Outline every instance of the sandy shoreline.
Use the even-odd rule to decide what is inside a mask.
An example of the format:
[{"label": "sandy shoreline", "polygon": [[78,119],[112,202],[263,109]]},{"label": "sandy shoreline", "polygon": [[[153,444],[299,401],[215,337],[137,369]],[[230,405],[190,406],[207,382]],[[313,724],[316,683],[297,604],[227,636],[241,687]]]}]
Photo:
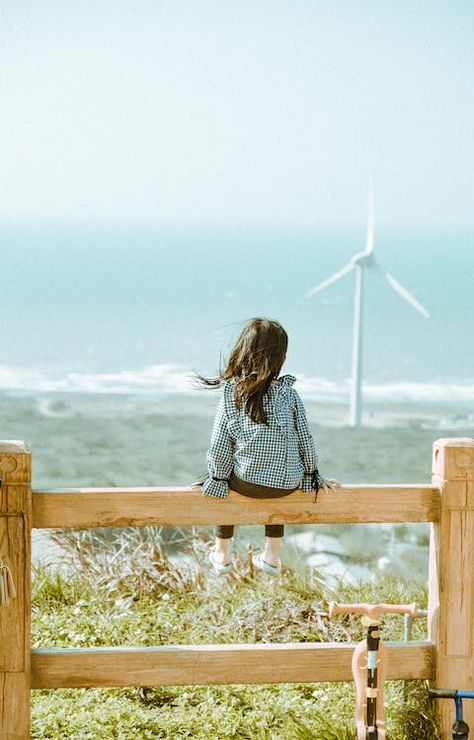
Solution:
[{"label": "sandy shoreline", "polygon": [[[33,451],[33,487],[145,485],[187,485],[201,476],[205,466],[205,457],[217,400],[216,393],[205,393],[151,398],[105,394],[72,394],[49,393],[33,395],[0,394],[0,414],[3,438],[24,439]],[[365,407],[365,427],[358,429],[347,427],[347,409],[344,405],[313,403],[306,403],[307,414],[316,444],[322,473],[349,483],[402,482],[429,482],[431,471],[431,447],[438,437],[473,436],[474,402],[471,407],[433,403],[412,405],[372,404]]]}]

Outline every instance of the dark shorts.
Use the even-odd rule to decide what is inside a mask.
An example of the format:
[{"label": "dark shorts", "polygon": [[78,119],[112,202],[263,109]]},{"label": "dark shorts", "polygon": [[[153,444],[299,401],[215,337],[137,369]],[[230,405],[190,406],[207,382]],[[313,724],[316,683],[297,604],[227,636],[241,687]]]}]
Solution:
[{"label": "dark shorts", "polygon": [[[299,488],[285,489],[275,488],[247,482],[232,474],[230,480],[230,489],[235,491],[240,494],[252,498],[260,499],[277,498],[286,496]],[[233,537],[234,533],[234,525],[221,525],[216,528],[216,537],[223,539],[229,539]],[[284,531],[284,527],[280,524],[274,525],[265,525],[265,535],[268,537],[283,537]]]}]

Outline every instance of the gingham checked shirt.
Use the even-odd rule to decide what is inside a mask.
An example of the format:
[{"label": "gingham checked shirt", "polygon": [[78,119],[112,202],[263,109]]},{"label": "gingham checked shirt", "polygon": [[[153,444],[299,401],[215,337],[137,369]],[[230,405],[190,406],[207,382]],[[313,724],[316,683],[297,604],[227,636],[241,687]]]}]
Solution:
[{"label": "gingham checked shirt", "polygon": [[271,385],[262,402],[270,424],[256,423],[241,409],[237,408],[233,395],[233,385],[229,382],[225,383],[214,421],[210,444],[206,457],[208,472],[206,479],[201,483],[201,489],[207,495],[223,499],[228,495],[230,477],[233,471],[241,480],[260,485],[285,489],[301,488],[304,492],[311,492],[324,481],[318,472],[318,462],[313,440],[308,428],[304,407],[298,393],[291,387],[297,378],[291,375],[284,375]]}]

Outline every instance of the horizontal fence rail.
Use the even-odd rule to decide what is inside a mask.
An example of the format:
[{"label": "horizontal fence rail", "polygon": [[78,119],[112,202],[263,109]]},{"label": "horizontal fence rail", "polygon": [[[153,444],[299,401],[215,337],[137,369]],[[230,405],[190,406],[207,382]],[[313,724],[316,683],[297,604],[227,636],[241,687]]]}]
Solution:
[{"label": "horizontal fence rail", "polygon": [[[60,688],[183,685],[305,683],[352,680],[351,659],[355,645],[336,643],[288,643],[282,644],[196,645],[183,646],[37,649],[31,651],[31,688]],[[391,643],[386,644],[388,655],[388,679],[432,679],[434,670],[434,645],[429,642]]]},{"label": "horizontal fence rail", "polygon": [[136,488],[68,488],[49,490],[32,490],[33,528],[83,528],[155,525],[176,526],[235,524],[330,524],[373,523],[437,522],[440,515],[440,489],[432,485],[350,485],[328,493],[320,491],[315,502],[314,495],[297,491],[283,498],[262,500],[248,498],[231,491],[226,499],[221,500],[206,496],[193,488]]}]

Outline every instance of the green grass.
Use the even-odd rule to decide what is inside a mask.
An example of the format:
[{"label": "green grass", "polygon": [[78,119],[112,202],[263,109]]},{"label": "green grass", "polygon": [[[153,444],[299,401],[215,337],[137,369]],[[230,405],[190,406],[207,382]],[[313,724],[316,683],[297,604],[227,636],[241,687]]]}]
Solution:
[{"label": "green grass", "polygon": [[[339,618],[331,622],[327,615],[327,600],[416,602],[423,608],[426,604],[425,589],[395,580],[330,590],[318,574],[308,569],[286,572],[277,582],[253,573],[248,558],[234,558],[234,576],[221,580],[210,575],[206,563],[207,544],[197,537],[186,544],[191,561],[177,565],[169,562],[157,539],[160,533],[153,528],[121,531],[119,542],[112,542],[99,531],[58,533],[60,539],[67,547],[70,571],[66,576],[42,567],[33,570],[32,647],[68,647],[210,643],[291,642],[359,639],[364,634],[356,617]],[[353,738],[354,691],[351,683],[255,686],[240,686],[236,675],[236,685],[205,687],[157,687],[109,689],[33,690],[31,738],[118,738],[230,738],[343,740]],[[391,740],[435,740],[438,736],[423,682],[388,682],[386,694],[388,735]],[[398,617],[384,619],[384,638],[400,640],[404,622]],[[424,639],[426,627],[422,619],[415,622],[414,639]]]}]

